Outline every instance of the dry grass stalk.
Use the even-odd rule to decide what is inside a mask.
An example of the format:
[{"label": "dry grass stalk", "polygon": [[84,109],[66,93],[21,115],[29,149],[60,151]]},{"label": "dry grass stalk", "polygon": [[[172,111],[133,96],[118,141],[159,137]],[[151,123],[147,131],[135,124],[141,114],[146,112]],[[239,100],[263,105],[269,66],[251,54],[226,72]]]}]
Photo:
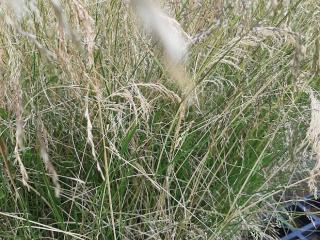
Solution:
[{"label": "dry grass stalk", "polygon": [[[174,153],[177,148],[178,150],[179,141],[181,126],[185,117],[187,108],[187,105],[185,101],[183,101],[180,106],[178,114],[179,114],[176,125],[175,130],[173,141],[170,151],[170,159],[174,159]],[[166,177],[164,182],[163,187],[166,191],[161,192],[157,205],[159,210],[161,210],[165,209],[165,200],[167,196],[167,193],[170,192],[171,177],[174,171],[173,164],[170,164],[165,175]]]},{"label": "dry grass stalk", "polygon": [[159,83],[136,83],[135,85],[138,87],[144,87],[150,90],[151,91],[153,90],[158,92],[172,101],[177,103],[181,102],[181,99],[179,95],[172,91],[171,91],[168,89],[163,85]]},{"label": "dry grass stalk", "polygon": [[9,85],[11,85],[12,103],[9,108],[14,113],[16,126],[15,131],[15,143],[14,152],[15,159],[14,164],[18,164],[20,172],[22,177],[22,181],[23,185],[29,188],[28,179],[28,174],[20,156],[20,151],[24,148],[23,144],[24,132],[23,127],[24,123],[22,115],[23,111],[22,100],[22,90],[20,81],[21,65],[20,56],[16,53],[18,52],[12,43],[10,38],[8,37],[9,48],[7,48],[9,57],[8,61],[9,77]]},{"label": "dry grass stalk", "polygon": [[87,11],[83,6],[79,0],[73,0],[74,3],[76,7],[79,20],[81,25],[82,25],[84,33],[84,39],[87,51],[88,57],[88,61],[87,63],[89,68],[93,67],[94,61],[94,54],[95,38],[94,21]]},{"label": "dry grass stalk", "polygon": [[105,180],[104,174],[98,160],[95,149],[95,145],[93,140],[92,127],[93,129],[92,125],[89,112],[89,99],[87,95],[85,101],[85,117],[87,121],[87,141],[89,144],[91,148],[91,152],[94,159],[97,164],[97,168],[99,172],[100,173],[103,180]]},{"label": "dry grass stalk", "polygon": [[105,179],[107,187],[110,214],[111,222],[113,234],[114,239],[117,239],[117,235],[113,208],[112,197],[110,179],[110,174],[109,170],[110,158],[109,160],[107,149],[106,132],[108,129],[108,125],[105,127],[103,120],[102,107],[101,102],[102,104],[102,97],[101,93],[98,88],[97,90],[96,88],[96,94],[98,102],[98,109],[100,125],[100,129],[102,134],[102,141],[103,153],[105,172]]},{"label": "dry grass stalk", "polygon": [[302,38],[297,36],[295,40],[295,52],[293,62],[293,74],[296,76],[298,76],[298,73],[297,73],[300,67],[301,63],[304,59],[306,55],[306,48],[303,44],[301,39]]},{"label": "dry grass stalk", "polygon": [[12,112],[14,112],[15,116],[16,123],[15,136],[15,146],[14,148],[15,164],[18,163],[18,164],[22,178],[23,185],[28,187],[28,174],[20,156],[20,150],[23,149],[23,126],[24,122],[22,116],[23,109],[22,106],[22,92],[20,80],[21,65],[20,58],[15,53],[16,49],[11,45],[8,49],[9,58],[10,74],[10,82],[12,86],[13,98],[13,104],[11,108]]},{"label": "dry grass stalk", "polygon": [[15,192],[17,198],[18,196],[19,198],[19,193],[16,186],[15,181],[14,183],[14,178],[10,170],[10,166],[8,156],[9,156],[7,147],[5,142],[0,138],[0,156],[2,156],[4,164],[4,166],[3,167],[9,179],[9,181],[13,188]]},{"label": "dry grass stalk", "polygon": [[58,39],[59,41],[57,55],[59,60],[62,61],[67,68],[70,64],[69,62],[69,58],[67,55],[67,47],[66,42],[65,35],[70,36],[70,30],[68,22],[67,23],[66,17],[62,9],[62,6],[59,0],[52,0],[51,3],[54,10],[54,12],[58,20]]},{"label": "dry grass stalk", "polygon": [[320,116],[320,102],[316,97],[313,91],[311,89],[310,93],[311,107],[311,117],[310,126],[308,130],[308,137],[313,146],[313,150],[316,154],[316,164],[313,170],[311,170],[310,174],[310,178],[308,182],[309,187],[312,192],[316,195],[318,191],[316,184],[316,175],[319,173],[320,169]]},{"label": "dry grass stalk", "polygon": [[49,156],[48,141],[48,134],[46,129],[40,117],[38,118],[37,131],[37,136],[40,146],[40,155],[44,163],[46,169],[50,175],[51,178],[54,185],[55,195],[57,197],[59,197],[61,192],[61,187],[59,183],[59,178],[54,166],[50,160]]},{"label": "dry grass stalk", "polygon": [[[0,80],[0,83],[2,87],[0,89],[0,108],[5,108],[5,100],[7,85],[6,86],[5,81],[2,77]],[[4,60],[4,50],[2,49],[0,49],[0,72],[4,72],[5,68],[6,68]],[[2,27],[1,24],[0,27]]]},{"label": "dry grass stalk", "polygon": [[316,75],[320,73],[320,36],[319,38],[320,31],[318,28],[316,32],[316,33],[318,37],[315,40],[315,51],[313,59],[313,69]]},{"label": "dry grass stalk", "polygon": [[32,43],[37,47],[40,52],[41,53],[49,59],[56,59],[56,58],[55,54],[50,51],[43,46],[37,39],[37,38],[34,34],[27,32],[26,32],[22,30],[18,27],[16,27],[17,32],[21,34],[21,35],[25,37]]},{"label": "dry grass stalk", "polygon": [[64,11],[64,9],[60,1],[58,0],[50,0],[52,6],[55,14],[58,20],[58,27],[60,39],[62,45],[65,46],[65,35],[75,43],[79,45],[79,40],[77,36],[73,30],[71,29]]},{"label": "dry grass stalk", "polygon": [[216,26],[214,25],[213,25],[207,29],[196,34],[191,38],[188,44],[189,46],[187,47],[189,47],[196,44],[200,42],[207,37],[211,35],[213,31]]},{"label": "dry grass stalk", "polygon": [[20,150],[23,149],[23,126],[24,122],[22,118],[22,111],[23,113],[22,104],[22,91],[20,83],[20,72],[19,70],[17,71],[19,68],[20,62],[15,62],[14,65],[17,69],[13,70],[12,68],[11,74],[11,78],[13,85],[13,89],[15,93],[14,98],[14,110],[16,118],[16,122],[15,143],[14,153],[16,161],[14,162],[17,162],[19,166],[21,175],[22,175],[22,184],[28,187],[28,174],[20,156]]}]

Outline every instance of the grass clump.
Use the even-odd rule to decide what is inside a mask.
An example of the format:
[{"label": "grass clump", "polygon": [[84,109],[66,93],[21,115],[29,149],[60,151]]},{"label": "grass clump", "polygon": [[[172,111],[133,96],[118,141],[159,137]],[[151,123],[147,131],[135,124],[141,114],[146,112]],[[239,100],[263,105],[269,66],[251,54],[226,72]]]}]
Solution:
[{"label": "grass clump", "polygon": [[[177,1],[161,2],[159,6],[144,0],[124,1],[47,1],[5,0],[0,3],[0,68],[1,72],[0,107],[0,156],[2,169],[0,179],[0,237],[4,239],[255,239],[278,239],[269,220],[276,213],[283,191],[308,179],[295,180],[296,172],[305,173],[309,168],[296,168],[306,163],[306,156],[313,157],[307,134],[311,115],[309,92],[315,100],[319,85],[319,4],[317,0],[275,1]],[[313,171],[312,179],[316,178],[318,171]]]}]

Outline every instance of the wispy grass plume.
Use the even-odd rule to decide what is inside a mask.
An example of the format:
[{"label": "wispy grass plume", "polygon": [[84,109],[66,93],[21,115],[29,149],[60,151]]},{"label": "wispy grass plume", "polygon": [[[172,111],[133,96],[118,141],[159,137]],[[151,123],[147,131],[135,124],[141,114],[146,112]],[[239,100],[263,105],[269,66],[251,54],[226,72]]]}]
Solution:
[{"label": "wispy grass plume", "polygon": [[151,1],[147,0],[133,0],[132,3],[143,23],[146,29],[150,31],[162,43],[164,50],[165,61],[167,69],[176,83],[184,93],[189,93],[194,86],[193,81],[188,77],[186,72],[184,68],[184,64],[188,56],[188,45],[191,40],[188,34],[184,31],[179,23],[175,19],[170,17],[166,14],[158,7]]},{"label": "wispy grass plume", "polygon": [[311,91],[310,89],[310,93],[311,106],[310,104],[311,110],[311,115],[310,126],[308,131],[308,135],[309,139],[312,144],[313,150],[315,152],[316,156],[316,164],[310,173],[310,178],[308,182],[310,189],[314,194],[316,197],[318,192],[317,183],[316,177],[320,170],[320,138],[319,140],[320,132],[320,103],[312,89]]}]

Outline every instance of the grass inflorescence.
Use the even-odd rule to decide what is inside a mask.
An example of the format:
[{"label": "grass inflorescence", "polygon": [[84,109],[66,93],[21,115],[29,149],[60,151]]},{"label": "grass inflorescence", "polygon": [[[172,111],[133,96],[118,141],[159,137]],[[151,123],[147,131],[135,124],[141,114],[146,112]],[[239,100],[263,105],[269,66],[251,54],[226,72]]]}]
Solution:
[{"label": "grass inflorescence", "polygon": [[319,35],[320,6],[318,0],[178,1],[155,2],[144,0],[119,1],[57,0],[1,0],[0,5],[0,161],[1,165],[0,186],[0,239],[277,239],[274,219],[282,202],[285,191],[307,182],[316,193],[319,163],[313,166],[319,156],[319,135],[318,102],[320,58]]}]

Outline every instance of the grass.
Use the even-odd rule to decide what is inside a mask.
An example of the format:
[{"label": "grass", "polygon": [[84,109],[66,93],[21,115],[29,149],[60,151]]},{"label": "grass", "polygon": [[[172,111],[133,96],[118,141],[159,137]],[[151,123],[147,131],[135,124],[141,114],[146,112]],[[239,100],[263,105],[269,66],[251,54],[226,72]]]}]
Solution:
[{"label": "grass", "polygon": [[188,34],[188,58],[183,64],[170,62],[170,43],[155,34],[153,38],[142,26],[140,16],[131,5],[123,1],[51,1],[33,0],[24,8],[23,1],[17,6],[14,1],[4,1],[0,6],[0,72],[0,158],[1,164],[0,187],[0,239],[276,239],[271,219],[277,214],[286,191],[308,180],[312,162],[311,144],[307,137],[311,113],[308,91],[312,88],[315,93],[319,90],[319,12],[320,6],[317,0],[273,1],[274,5],[265,0],[238,1],[167,1],[161,5],[180,24],[168,20],[175,28]]}]

